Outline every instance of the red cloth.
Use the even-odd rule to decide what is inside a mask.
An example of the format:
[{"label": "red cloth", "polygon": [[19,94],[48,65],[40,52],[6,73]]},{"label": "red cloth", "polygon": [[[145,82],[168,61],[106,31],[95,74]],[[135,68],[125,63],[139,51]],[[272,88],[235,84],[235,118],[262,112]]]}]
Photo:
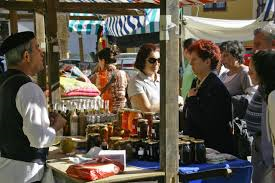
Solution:
[{"label": "red cloth", "polygon": [[72,177],[81,179],[91,181],[111,176],[119,173],[120,172],[124,171],[124,166],[120,163],[116,161],[105,158],[99,157],[87,162],[73,165],[69,166],[67,170],[66,171],[67,174]]}]

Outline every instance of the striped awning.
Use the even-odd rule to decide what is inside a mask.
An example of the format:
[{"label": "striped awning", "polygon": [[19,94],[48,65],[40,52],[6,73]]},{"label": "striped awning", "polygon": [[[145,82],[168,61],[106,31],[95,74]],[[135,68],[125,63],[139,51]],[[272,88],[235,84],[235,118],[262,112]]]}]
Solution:
[{"label": "striped awning", "polygon": [[[104,24],[104,20],[100,21],[101,20],[69,20],[69,25],[68,27],[70,32],[75,32],[89,34],[97,34],[99,27]],[[75,13],[70,13],[70,16],[97,16],[93,14]]]},{"label": "striped awning", "polygon": [[265,21],[274,20],[275,16],[274,11],[274,0],[267,0],[266,3],[263,13],[263,20]]},{"label": "striped awning", "polygon": [[[78,33],[84,32],[87,34],[96,34],[101,24],[104,28],[104,34],[118,37],[128,35],[150,33],[155,32],[159,32],[159,24],[160,14],[159,9],[144,9],[144,16],[127,16],[129,15],[121,16],[115,16],[109,17],[103,21],[81,20],[69,20],[69,31],[72,32],[80,32]],[[159,4],[161,0],[64,0],[67,2],[86,2],[97,3],[101,2],[106,3],[147,3],[152,3]],[[179,5],[187,5],[202,4],[217,1],[215,0],[181,0]],[[88,14],[84,14],[82,15],[88,16]],[[77,16],[81,16],[79,13]]]},{"label": "striped awning", "polygon": [[105,21],[104,30],[105,30],[104,34],[117,37],[126,36],[124,35],[142,34],[146,33],[159,32],[159,25],[160,13],[159,9],[145,9],[145,15],[143,16],[124,16],[108,17]]}]

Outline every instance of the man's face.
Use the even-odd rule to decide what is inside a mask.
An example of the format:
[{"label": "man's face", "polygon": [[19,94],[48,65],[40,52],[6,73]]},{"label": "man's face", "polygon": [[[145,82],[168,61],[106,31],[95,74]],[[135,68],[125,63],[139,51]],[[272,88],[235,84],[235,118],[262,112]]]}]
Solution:
[{"label": "man's face", "polygon": [[263,33],[259,33],[255,35],[253,42],[253,53],[254,53],[258,50],[262,50],[271,49],[269,44],[267,43],[265,35]]},{"label": "man's face", "polygon": [[38,44],[36,39],[32,39],[31,43],[32,51],[30,54],[30,65],[31,71],[34,75],[43,70],[44,68],[43,61],[44,55]]}]

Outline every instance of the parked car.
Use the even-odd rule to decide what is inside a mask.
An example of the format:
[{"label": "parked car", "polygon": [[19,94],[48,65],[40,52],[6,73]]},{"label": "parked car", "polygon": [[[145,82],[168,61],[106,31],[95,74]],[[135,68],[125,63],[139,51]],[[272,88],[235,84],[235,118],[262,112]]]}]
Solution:
[{"label": "parked car", "polygon": [[137,74],[137,70],[134,68],[134,64],[136,60],[137,53],[120,53],[117,57],[117,63],[116,61],[117,67],[118,69],[123,70],[128,74],[129,78],[130,78],[136,75]]},{"label": "parked car", "polygon": [[79,68],[86,76],[90,76],[92,71],[96,65],[97,63],[85,61],[84,62],[80,62],[80,59],[64,59],[59,61],[59,68],[60,68],[64,65],[66,64],[73,65]]}]

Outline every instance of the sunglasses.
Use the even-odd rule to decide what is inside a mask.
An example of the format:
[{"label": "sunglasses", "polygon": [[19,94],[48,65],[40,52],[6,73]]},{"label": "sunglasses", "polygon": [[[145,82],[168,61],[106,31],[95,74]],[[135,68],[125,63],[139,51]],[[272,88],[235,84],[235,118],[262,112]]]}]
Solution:
[{"label": "sunglasses", "polygon": [[160,58],[148,58],[147,61],[152,64],[156,63],[157,62],[161,63],[160,62]]}]

